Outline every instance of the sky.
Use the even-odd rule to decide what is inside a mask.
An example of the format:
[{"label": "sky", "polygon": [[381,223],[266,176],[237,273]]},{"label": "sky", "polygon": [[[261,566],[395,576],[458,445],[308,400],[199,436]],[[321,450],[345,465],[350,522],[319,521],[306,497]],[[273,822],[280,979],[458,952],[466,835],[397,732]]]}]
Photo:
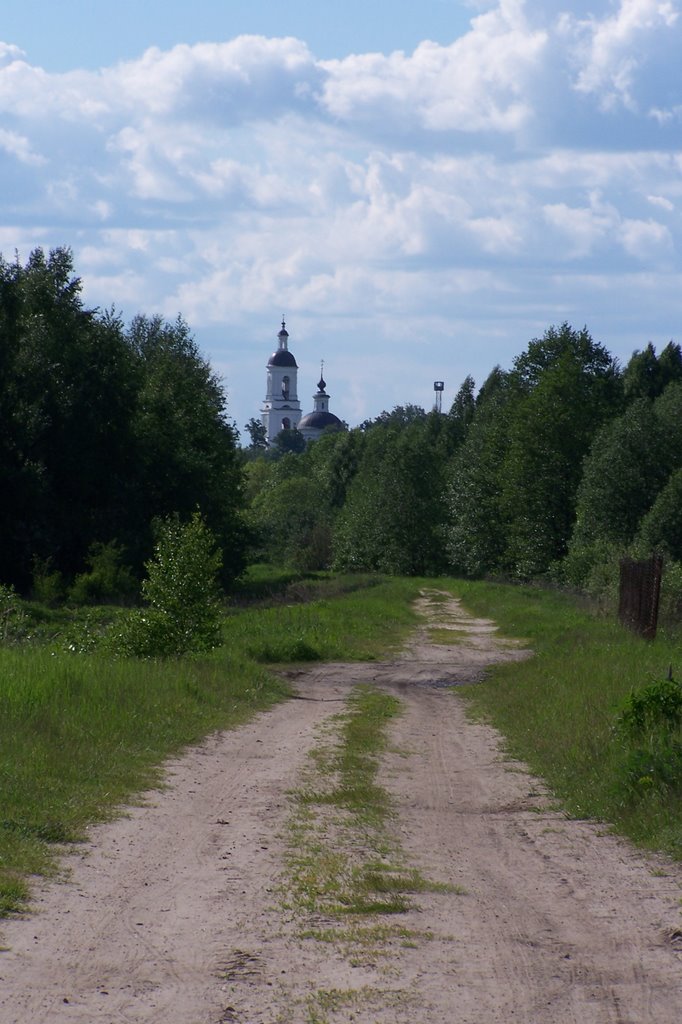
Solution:
[{"label": "sky", "polygon": [[660,350],[670,339],[681,342],[682,297],[682,0],[317,0],[193,0],[21,0],[0,0],[0,253],[24,261],[34,247],[71,246],[86,306],[117,310],[127,322],[138,313],[186,319],[201,350],[226,384],[229,413],[240,430],[260,410],[265,393],[265,367],[284,315],[299,370],[299,398],[308,413],[323,359],[331,409],[352,426],[398,404],[433,405],[433,380],[445,381],[444,409],[469,374],[480,386],[496,364],[507,369],[532,339],[564,321],[589,332],[623,363],[650,341]]}]

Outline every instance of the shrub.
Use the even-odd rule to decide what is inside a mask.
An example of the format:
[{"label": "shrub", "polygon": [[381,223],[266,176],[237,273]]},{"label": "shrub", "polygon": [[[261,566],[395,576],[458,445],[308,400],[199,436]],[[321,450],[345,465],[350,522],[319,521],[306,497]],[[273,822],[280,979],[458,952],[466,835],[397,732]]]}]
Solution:
[{"label": "shrub", "polygon": [[11,642],[20,638],[23,632],[22,628],[26,618],[18,596],[15,591],[13,586],[6,586],[0,583],[0,642],[5,643]]},{"label": "shrub", "polygon": [[625,701],[617,720],[617,731],[624,742],[625,754],[622,770],[622,778],[626,791],[631,795],[643,795],[652,791],[660,793],[682,787],[682,744],[680,734],[682,722],[682,687],[671,678],[648,685],[637,691],[632,691]]},{"label": "shrub", "polygon": [[221,626],[220,593],[217,578],[222,561],[212,534],[196,511],[189,522],[182,524],[177,516],[160,523],[154,557],[146,564],[147,576],[142,585],[142,592],[147,608],[132,611],[118,628],[112,643],[122,653],[141,657],[176,656],[192,651],[204,651],[219,645]]},{"label": "shrub", "polygon": [[129,568],[122,564],[123,549],[115,541],[107,544],[96,543],[91,546],[87,559],[89,571],[78,575],[69,591],[70,601],[75,604],[131,603],[138,593],[138,584]]},{"label": "shrub", "polygon": [[42,560],[34,557],[33,563],[32,586],[32,597],[37,601],[49,607],[57,606],[63,602],[65,595],[65,586],[62,574],[58,571],[53,569],[51,559]]}]

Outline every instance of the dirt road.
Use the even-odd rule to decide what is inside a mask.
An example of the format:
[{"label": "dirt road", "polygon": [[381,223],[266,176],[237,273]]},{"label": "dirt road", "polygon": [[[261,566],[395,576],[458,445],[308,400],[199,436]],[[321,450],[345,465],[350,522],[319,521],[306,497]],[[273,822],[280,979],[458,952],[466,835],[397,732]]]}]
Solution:
[{"label": "dirt road", "polygon": [[[454,602],[424,602],[424,610],[438,626],[454,630],[452,646],[430,645],[423,630],[400,659],[389,664],[324,666],[295,679],[301,699],[282,704],[236,732],[218,735],[169,766],[167,787],[114,823],[92,829],[90,842],[67,858],[68,881],[46,886],[37,894],[35,915],[1,925],[0,1024],[228,1024],[403,1024],[677,1024],[682,1018],[682,867],[636,852],[595,825],[565,819],[521,766],[503,759],[495,732],[465,720],[462,704],[444,685],[474,679],[489,662],[524,654],[496,638],[491,624],[469,619]],[[320,726],[336,714],[356,682],[373,682],[399,696],[405,710],[392,727],[392,752],[383,758],[380,781],[393,795],[397,812],[393,827],[411,864],[432,878],[451,885],[449,892],[421,892],[389,938],[369,944],[327,942],[305,936],[325,924],[286,909],[286,844],[290,799]]]}]

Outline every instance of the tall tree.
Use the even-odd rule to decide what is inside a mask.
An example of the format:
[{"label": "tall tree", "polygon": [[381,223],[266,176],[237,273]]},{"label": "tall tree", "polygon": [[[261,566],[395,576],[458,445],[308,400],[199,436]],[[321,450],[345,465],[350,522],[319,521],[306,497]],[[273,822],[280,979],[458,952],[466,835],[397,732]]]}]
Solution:
[{"label": "tall tree", "polygon": [[594,342],[585,328],[577,332],[565,323],[558,328],[550,328],[542,339],[532,341],[525,352],[515,360],[510,380],[517,395],[509,424],[509,443],[500,474],[502,510],[510,525],[504,560],[509,571],[523,578],[543,573],[553,561],[560,559],[566,554],[575,516],[576,493],[581,479],[583,461],[597,430],[621,405],[621,388],[617,365],[604,347]]}]

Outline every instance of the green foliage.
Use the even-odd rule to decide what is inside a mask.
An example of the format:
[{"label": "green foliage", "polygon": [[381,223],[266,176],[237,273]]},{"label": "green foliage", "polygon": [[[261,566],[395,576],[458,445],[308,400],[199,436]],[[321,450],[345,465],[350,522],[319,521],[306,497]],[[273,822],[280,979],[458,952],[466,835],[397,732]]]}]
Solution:
[{"label": "green foliage", "polygon": [[137,317],[126,332],[118,315],[84,309],[69,249],[34,250],[25,265],[0,261],[0,479],[4,498],[0,510],[0,578],[24,591],[36,586],[34,564],[51,564],[50,572],[68,579],[85,575],[87,553],[94,543],[120,542],[129,557],[129,568],[137,574],[153,548],[151,520],[177,511],[185,517],[198,505],[223,550],[223,583],[227,585],[243,570],[245,537],[241,516],[241,473],[236,454],[236,435],[226,416],[224,388],[200,354],[183,320],[168,325],[160,318]]},{"label": "green foliage", "polygon": [[158,657],[177,656],[193,651],[207,651],[221,643],[221,616],[220,595],[217,578],[221,563],[221,557],[211,533],[205,525],[199,513],[195,512],[189,522],[183,524],[177,516],[161,523],[153,558],[147,564],[147,576],[142,585],[142,594],[149,607],[133,611],[117,630],[111,641],[121,653],[142,657]]},{"label": "green foliage", "polygon": [[[629,752],[647,748],[625,742],[613,719],[616,709],[622,709],[633,691],[640,691],[642,678],[661,679],[679,659],[679,644],[660,631],[654,644],[646,644],[612,619],[595,616],[584,600],[539,588],[457,582],[454,586],[469,610],[494,619],[506,635],[521,637],[534,653],[532,659],[493,668],[480,685],[457,689],[469,700],[473,711],[488,718],[506,737],[507,751],[528,763],[533,771],[543,776],[571,814],[608,821],[631,838],[682,857],[682,807],[677,789],[645,783],[638,791],[648,790],[647,798],[634,800],[627,780],[636,777],[630,771],[643,766],[642,755]],[[669,779],[674,766],[675,754],[664,768],[664,756],[659,766]]]},{"label": "green foliage", "polygon": [[663,551],[678,562],[682,562],[682,467],[673,473],[659,493],[650,509],[641,520],[638,537],[640,543],[650,550]]},{"label": "green foliage", "polygon": [[682,351],[679,346],[671,342],[665,347],[657,359],[654,345],[650,342],[644,350],[634,352],[623,374],[624,391],[626,399],[631,401],[640,398],[654,399],[663,392],[669,383],[682,380]]},{"label": "green foliage", "polygon": [[682,622],[682,563],[665,560],[661,590],[659,610],[659,620],[667,626],[679,629]]},{"label": "green foliage", "polygon": [[56,606],[62,603],[66,594],[66,586],[62,574],[54,569],[52,559],[41,560],[34,557],[33,562],[31,593],[34,600],[50,607]]},{"label": "green foliage", "polygon": [[633,690],[628,696],[618,717],[618,727],[624,737],[630,742],[643,740],[656,743],[679,731],[682,720],[682,687],[672,679],[666,679],[649,685],[639,690]]},{"label": "green foliage", "polygon": [[[107,544],[95,543],[91,547],[86,560],[88,567],[88,572],[77,575],[69,591],[69,599],[71,603],[79,605],[101,605],[107,603],[127,604],[133,601],[137,595],[139,587],[137,581],[131,572],[123,562],[123,548],[114,541]],[[43,578],[43,591],[46,582]],[[36,584],[34,576],[34,589]]]},{"label": "green foliage", "polygon": [[264,451],[267,447],[267,431],[265,426],[262,421],[252,417],[245,425],[245,429],[249,435],[250,439],[250,448],[255,451]]},{"label": "green foliage", "polygon": [[531,342],[526,352],[515,360],[511,381],[515,394],[508,425],[509,441],[500,473],[501,507],[509,525],[505,556],[506,567],[516,576],[528,578],[543,574],[554,560],[565,556],[573,525],[577,490],[581,480],[583,461],[596,431],[620,403],[620,386],[614,361],[605,349],[593,341],[586,329],[577,332],[564,323],[560,328],[550,328],[541,339]]},{"label": "green foliage", "polygon": [[682,784],[682,687],[672,679],[666,679],[632,692],[627,697],[617,718],[617,729],[623,740],[624,756],[622,768],[622,785],[629,796],[651,799],[653,794],[668,790],[681,791]]},{"label": "green foliage", "polygon": [[424,575],[438,572],[445,564],[443,534],[446,512],[444,497],[444,460],[439,444],[441,427],[447,418],[435,415],[418,419],[400,430],[388,425],[373,427],[367,436],[362,462],[348,489],[345,503],[337,519],[334,532],[334,563],[337,568],[348,570],[371,570],[400,575]]},{"label": "green foliage", "polygon": [[449,464],[446,497],[449,514],[446,527],[446,543],[451,569],[463,575],[473,577],[500,570],[507,537],[507,520],[501,508],[499,478],[508,442],[508,411],[512,398],[508,375],[495,367],[480,390],[473,419],[463,442]]},{"label": "green foliage", "polygon": [[20,638],[23,632],[26,617],[20,601],[13,587],[0,584],[0,643],[8,643]]},{"label": "green foliage", "polygon": [[305,451],[306,447],[306,442],[302,433],[295,428],[284,428],[274,438],[272,447],[275,455],[280,456],[290,453],[299,454]]}]

